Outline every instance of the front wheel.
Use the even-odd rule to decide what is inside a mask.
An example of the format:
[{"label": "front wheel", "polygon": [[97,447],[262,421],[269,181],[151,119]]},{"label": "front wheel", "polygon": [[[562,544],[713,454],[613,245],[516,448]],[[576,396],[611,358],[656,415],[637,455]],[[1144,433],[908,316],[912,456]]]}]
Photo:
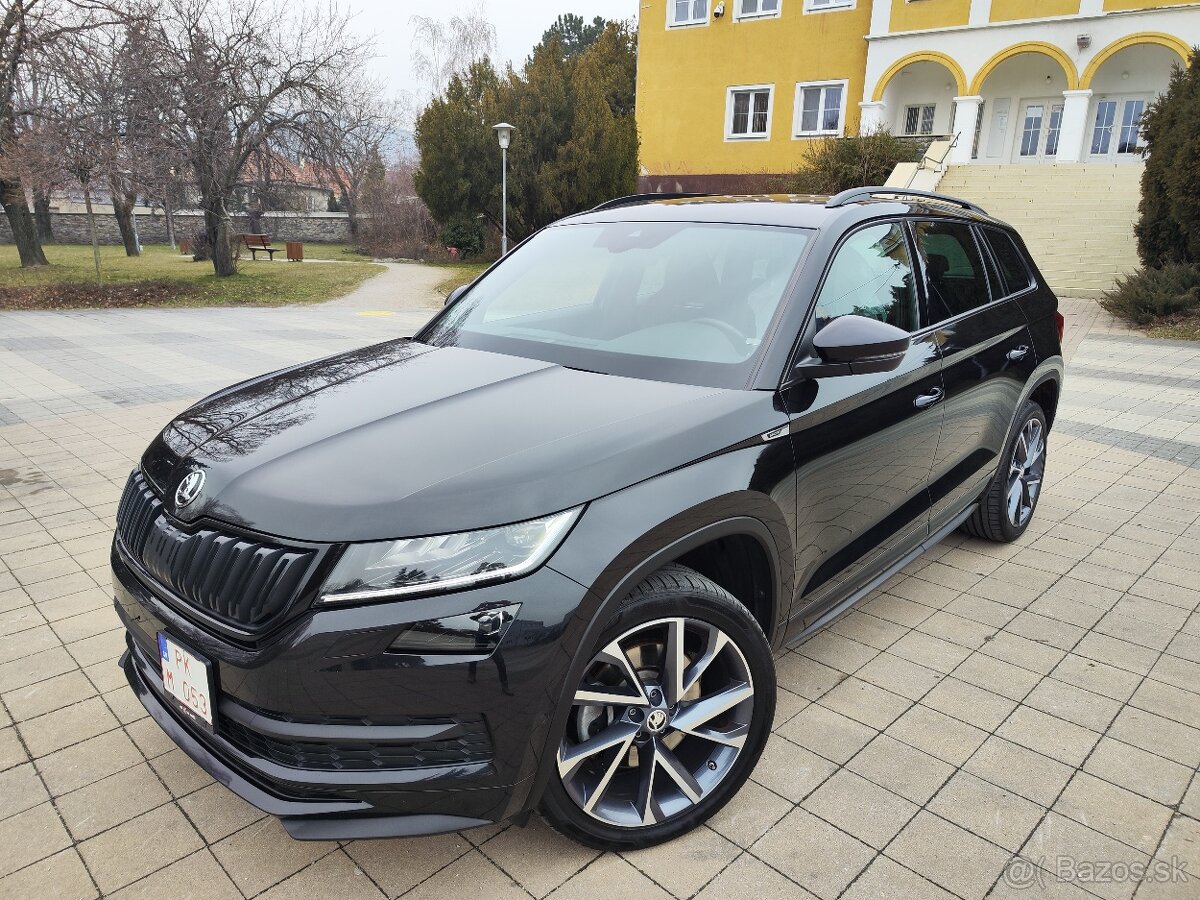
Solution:
[{"label": "front wheel", "polygon": [[1040,496],[1045,473],[1047,428],[1044,414],[1040,406],[1029,401],[1020,412],[1015,430],[996,476],[980,500],[978,509],[964,524],[964,530],[973,536],[999,542],[1012,542],[1022,535],[1029,525]]},{"label": "front wheel", "polygon": [[745,782],[763,750],[775,710],[775,675],[769,644],[754,617],[729,593],[691,569],[672,564],[651,576],[634,589],[589,652],[589,661],[572,698],[572,706],[542,807],[547,819],[567,836],[595,848],[617,850],[653,845],[687,833],[719,810]]}]

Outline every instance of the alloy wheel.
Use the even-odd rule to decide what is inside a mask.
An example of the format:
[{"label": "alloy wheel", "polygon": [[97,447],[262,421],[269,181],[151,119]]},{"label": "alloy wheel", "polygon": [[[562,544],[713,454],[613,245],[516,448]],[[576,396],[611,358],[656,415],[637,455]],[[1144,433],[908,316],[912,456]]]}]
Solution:
[{"label": "alloy wheel", "polygon": [[1032,417],[1025,424],[1013,448],[1008,480],[1007,503],[1007,513],[1010,524],[1018,528],[1023,526],[1032,514],[1043,479],[1045,464],[1045,434],[1041,421]]},{"label": "alloy wheel", "polygon": [[634,627],[602,648],[591,660],[574,695],[571,717],[557,756],[558,774],[569,797],[588,815],[610,825],[632,828],[660,824],[696,806],[712,793],[731,771],[750,731],[755,706],[753,682],[745,656],[735,642],[717,626],[697,619],[677,617],[657,620]]}]

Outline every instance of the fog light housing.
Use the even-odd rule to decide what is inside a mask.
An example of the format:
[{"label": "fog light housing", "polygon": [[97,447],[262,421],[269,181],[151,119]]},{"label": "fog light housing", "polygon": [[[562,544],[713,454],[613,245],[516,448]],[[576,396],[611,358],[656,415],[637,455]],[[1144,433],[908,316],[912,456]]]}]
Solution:
[{"label": "fog light housing", "polygon": [[474,611],[454,616],[420,621],[408,624],[387,648],[387,653],[428,656],[452,656],[485,659],[494,652],[519,612],[521,603],[479,607]]}]

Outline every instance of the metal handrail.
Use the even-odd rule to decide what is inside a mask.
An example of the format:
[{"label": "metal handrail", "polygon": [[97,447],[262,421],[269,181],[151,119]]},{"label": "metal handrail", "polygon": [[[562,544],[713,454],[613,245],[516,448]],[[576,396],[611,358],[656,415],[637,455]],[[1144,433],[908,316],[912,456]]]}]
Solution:
[{"label": "metal handrail", "polygon": [[[953,148],[957,145],[959,134],[956,133],[951,137],[943,155],[939,158],[931,157],[928,151],[923,155],[919,168],[922,169],[941,167],[945,162]],[[926,167],[925,163],[931,161],[934,165]],[[937,141],[932,142],[937,144]]]}]

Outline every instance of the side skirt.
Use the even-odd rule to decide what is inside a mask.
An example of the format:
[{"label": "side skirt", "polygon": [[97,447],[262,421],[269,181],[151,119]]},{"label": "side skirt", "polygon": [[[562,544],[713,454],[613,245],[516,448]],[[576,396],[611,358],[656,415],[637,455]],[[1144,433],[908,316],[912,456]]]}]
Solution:
[{"label": "side skirt", "polygon": [[958,515],[916,547],[863,586],[850,594],[839,603],[831,607],[798,635],[786,643],[786,647],[791,648],[802,642],[836,618],[912,562],[939,543],[956,529],[974,513],[978,507],[978,503],[973,503]]}]

